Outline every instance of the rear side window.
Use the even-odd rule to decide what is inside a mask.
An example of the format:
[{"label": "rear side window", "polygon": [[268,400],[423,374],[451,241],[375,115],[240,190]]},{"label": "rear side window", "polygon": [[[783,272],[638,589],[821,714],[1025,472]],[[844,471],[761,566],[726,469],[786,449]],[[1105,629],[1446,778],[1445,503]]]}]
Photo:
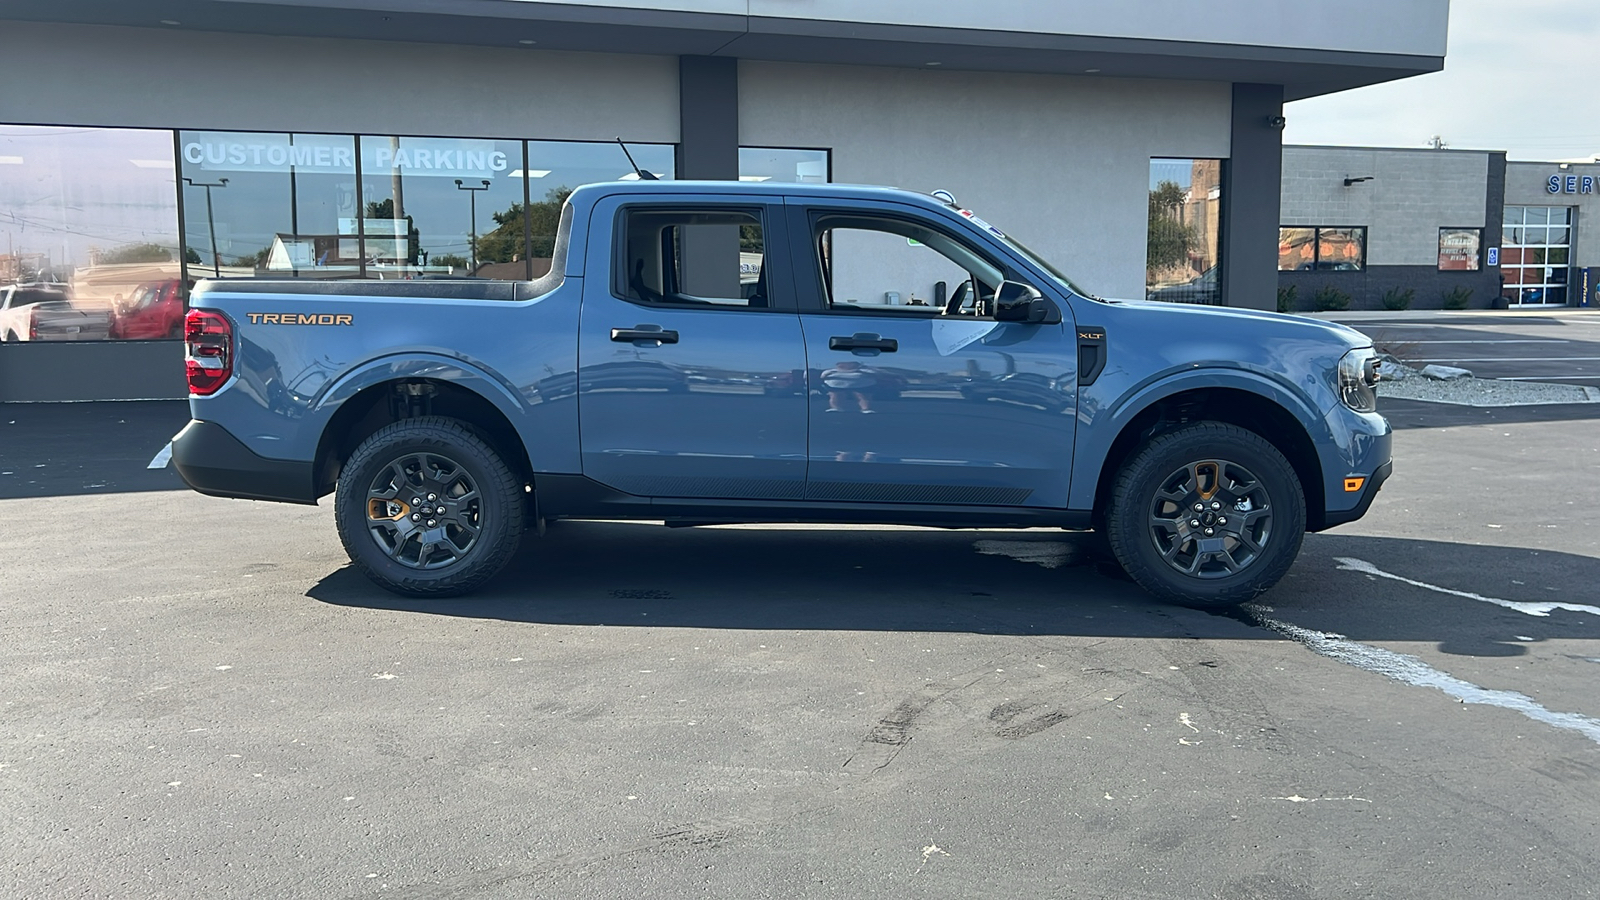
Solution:
[{"label": "rear side window", "polygon": [[716,208],[629,208],[622,211],[621,232],[623,236],[615,288],[617,295],[632,302],[652,305],[759,309],[771,306],[765,262],[765,231],[760,210]]},{"label": "rear side window", "polygon": [[17,307],[45,302],[63,301],[67,299],[64,293],[54,291],[19,289],[16,293],[11,305]]}]

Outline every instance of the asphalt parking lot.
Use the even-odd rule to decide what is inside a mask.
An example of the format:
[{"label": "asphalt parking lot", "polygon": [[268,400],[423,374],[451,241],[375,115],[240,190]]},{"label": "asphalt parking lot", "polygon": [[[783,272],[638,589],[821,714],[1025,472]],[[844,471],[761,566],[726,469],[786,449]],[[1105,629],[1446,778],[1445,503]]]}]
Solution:
[{"label": "asphalt parking lot", "polygon": [[6,823],[0,895],[22,897],[1203,897],[1246,898],[1591,897],[1600,891],[1600,531],[1600,419],[1591,406],[1486,410],[1384,401],[1397,426],[1395,474],[1364,521],[1312,537],[1283,584],[1234,617],[1155,604],[1095,557],[1092,542],[1066,532],[755,526],[671,530],[646,524],[562,523],[527,543],[512,569],[479,595],[459,601],[405,601],[375,589],[346,565],[329,509],[202,498],[143,465],[187,416],[181,403],[0,407],[0,521],[7,539],[0,652],[0,820]]},{"label": "asphalt parking lot", "polygon": [[1379,312],[1338,315],[1338,320],[1371,336],[1378,347],[1417,367],[1432,363],[1469,368],[1477,377],[1600,386],[1600,311],[1576,310],[1561,313],[1483,312],[1459,313],[1429,312],[1395,316]]}]

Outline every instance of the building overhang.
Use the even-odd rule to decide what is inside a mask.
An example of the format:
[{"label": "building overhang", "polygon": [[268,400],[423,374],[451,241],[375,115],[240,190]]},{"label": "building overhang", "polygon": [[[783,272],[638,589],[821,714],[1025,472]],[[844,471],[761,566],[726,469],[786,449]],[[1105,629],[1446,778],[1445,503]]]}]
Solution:
[{"label": "building overhang", "polygon": [[1412,46],[1372,44],[1342,47],[1273,44],[1269,34],[1253,43],[1173,39],[1179,31],[1124,33],[1064,33],[1061,26],[1032,31],[973,26],[975,20],[931,14],[912,24],[734,12],[771,6],[757,2],[640,0],[636,3],[548,2],[541,0],[75,0],[8,0],[0,18],[26,21],[285,36],[392,41],[526,49],[674,55],[724,56],[760,60],[998,72],[1068,74],[1284,85],[1286,101],[1442,70],[1443,64],[1443,17],[1432,12],[1412,24]]}]

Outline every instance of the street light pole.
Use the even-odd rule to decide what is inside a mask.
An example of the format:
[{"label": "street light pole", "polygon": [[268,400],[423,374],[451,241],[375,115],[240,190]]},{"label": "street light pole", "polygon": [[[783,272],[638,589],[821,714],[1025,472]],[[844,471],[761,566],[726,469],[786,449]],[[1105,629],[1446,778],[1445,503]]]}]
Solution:
[{"label": "street light pole", "polygon": [[205,188],[206,198],[208,229],[210,241],[210,247],[213,258],[214,277],[220,277],[220,267],[217,250],[211,188],[225,188],[228,183],[228,178],[219,178],[218,183],[211,183],[197,182],[191,178],[184,176],[183,181],[191,186],[201,187]]},{"label": "street light pole", "polygon": [[471,261],[471,274],[476,275],[477,270],[476,247],[476,225],[475,204],[476,192],[486,190],[491,186],[490,180],[481,180],[481,186],[464,185],[462,179],[455,179],[455,184],[458,190],[464,190],[469,192],[469,214],[471,218],[469,233]]}]

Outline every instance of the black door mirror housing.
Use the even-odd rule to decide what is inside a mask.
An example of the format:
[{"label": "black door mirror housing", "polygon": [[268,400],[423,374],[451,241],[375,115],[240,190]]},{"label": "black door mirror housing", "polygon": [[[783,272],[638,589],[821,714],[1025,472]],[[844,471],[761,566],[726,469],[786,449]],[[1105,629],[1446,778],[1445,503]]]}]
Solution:
[{"label": "black door mirror housing", "polygon": [[994,296],[994,317],[997,321],[1036,324],[1059,324],[1062,320],[1059,310],[1053,302],[1046,298],[1032,285],[1007,280],[1001,283]]}]

